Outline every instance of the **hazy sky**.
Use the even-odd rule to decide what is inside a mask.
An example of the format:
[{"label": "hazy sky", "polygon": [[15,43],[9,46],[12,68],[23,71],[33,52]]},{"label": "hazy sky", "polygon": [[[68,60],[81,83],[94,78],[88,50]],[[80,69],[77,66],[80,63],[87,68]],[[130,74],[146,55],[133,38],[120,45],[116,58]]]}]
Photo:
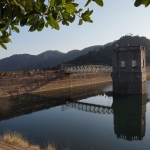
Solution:
[{"label": "hazy sky", "polygon": [[[71,50],[76,49],[80,50],[86,47],[96,45],[102,45],[113,41],[118,39],[122,36],[126,35],[127,33],[131,33],[134,35],[145,36],[150,39],[150,16],[149,18],[150,10],[150,6],[146,8],[143,6],[138,7],[134,7],[134,0],[104,0],[104,7],[100,7],[93,2],[87,7],[85,9],[89,8],[94,10],[94,12],[91,17],[92,17],[93,23],[83,23],[82,27],[78,25],[79,18],[77,16],[74,23],[70,24],[70,26],[66,26],[60,25],[61,29],[58,31],[50,28],[46,28],[40,32],[28,32],[29,27],[21,27],[19,34],[13,32],[11,37],[12,43],[7,45],[8,50],[6,51],[0,47],[0,58],[8,57],[14,54],[22,54],[26,53],[36,55],[41,53],[47,50],[58,50],[65,53]],[[87,0],[74,0],[77,2],[83,7]]]}]

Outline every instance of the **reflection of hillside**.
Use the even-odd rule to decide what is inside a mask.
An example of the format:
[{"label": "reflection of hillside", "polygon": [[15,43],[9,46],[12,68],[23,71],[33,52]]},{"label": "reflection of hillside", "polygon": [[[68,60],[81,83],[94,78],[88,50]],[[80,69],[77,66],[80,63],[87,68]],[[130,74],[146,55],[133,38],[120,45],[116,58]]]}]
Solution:
[{"label": "reflection of hillside", "polygon": [[76,87],[74,88],[70,88],[62,90],[57,90],[41,93],[38,95],[23,95],[12,97],[7,99],[5,98],[1,98],[0,101],[0,120],[4,120],[19,116],[21,115],[28,114],[38,111],[42,110],[47,109],[61,105],[66,103],[66,99],[68,101],[75,101],[94,96],[102,94],[103,92],[102,93],[103,88],[110,84],[111,83],[106,83],[102,84],[98,84],[87,86]]},{"label": "reflection of hillside", "polygon": [[113,100],[113,104],[112,106],[114,114],[114,131],[117,136],[117,138],[122,138],[130,141],[133,140],[140,140],[145,136],[146,122],[145,123],[146,115],[146,94],[142,95],[126,95],[114,96]]}]

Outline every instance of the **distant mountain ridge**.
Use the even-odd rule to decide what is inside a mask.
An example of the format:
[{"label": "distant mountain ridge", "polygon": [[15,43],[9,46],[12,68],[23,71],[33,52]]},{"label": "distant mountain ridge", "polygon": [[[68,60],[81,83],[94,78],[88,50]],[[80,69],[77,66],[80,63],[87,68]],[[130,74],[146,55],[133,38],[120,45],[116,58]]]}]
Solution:
[{"label": "distant mountain ridge", "polygon": [[26,70],[30,70],[43,69],[44,68],[56,66],[61,63],[64,62],[74,59],[79,56],[86,54],[90,51],[91,51],[96,47],[100,47],[98,46],[92,46],[90,47],[85,48],[82,50],[73,50],[66,53],[63,53],[57,50],[48,50],[38,55],[22,54],[13,55],[9,57],[1,59],[0,62],[0,71],[15,71]]},{"label": "distant mountain ridge", "polygon": [[15,55],[0,60],[0,71],[12,71],[29,70],[33,70],[40,69],[57,66],[59,64],[63,62],[66,62],[70,64],[80,65],[87,64],[97,64],[112,65],[112,57],[113,49],[116,45],[117,43],[119,46],[136,45],[141,45],[145,46],[146,50],[146,57],[147,63],[149,63],[150,65],[150,40],[145,37],[133,36],[135,37],[129,36],[124,36],[119,39],[104,45],[98,45],[85,48],[82,50],[72,50],[66,53],[63,53],[59,51],[55,50],[48,50],[38,55],[23,54]]}]

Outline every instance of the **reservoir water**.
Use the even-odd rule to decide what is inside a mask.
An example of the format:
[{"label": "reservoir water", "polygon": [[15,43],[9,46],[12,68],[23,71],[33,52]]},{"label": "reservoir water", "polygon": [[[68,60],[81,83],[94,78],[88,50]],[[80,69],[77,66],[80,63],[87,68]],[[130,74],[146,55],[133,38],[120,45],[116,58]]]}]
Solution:
[{"label": "reservoir water", "polygon": [[7,130],[21,132],[31,143],[35,143],[39,145],[43,148],[50,142],[54,143],[57,149],[61,150],[67,147],[71,150],[110,150],[114,149],[121,150],[149,150],[150,146],[150,81],[147,81],[147,93],[143,95],[114,95],[112,91],[112,83],[110,82],[106,83],[67,89],[63,90],[51,91],[42,93],[35,95],[25,95],[8,98],[0,98],[0,136]]}]

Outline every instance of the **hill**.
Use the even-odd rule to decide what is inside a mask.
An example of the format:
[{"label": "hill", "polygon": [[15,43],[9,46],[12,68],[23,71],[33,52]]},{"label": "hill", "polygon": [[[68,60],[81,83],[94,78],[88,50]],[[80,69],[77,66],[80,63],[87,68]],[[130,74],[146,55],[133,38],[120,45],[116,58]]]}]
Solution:
[{"label": "hill", "polygon": [[57,66],[58,64],[64,62],[74,59],[79,56],[85,54],[86,54],[90,51],[91,51],[96,47],[100,47],[98,46],[90,46],[92,47],[88,47],[82,50],[74,50],[70,51],[67,53],[63,53],[59,51],[55,50],[49,50],[42,53],[38,55],[23,54],[15,55],[5,58],[0,60],[0,71],[12,71],[27,70],[31,70],[42,69],[44,68]]},{"label": "hill", "polygon": [[0,71],[10,71],[29,70],[33,70],[40,69],[57,66],[59,64],[63,62],[67,62],[69,64],[81,65],[86,64],[97,64],[112,65],[112,57],[113,49],[116,45],[117,43],[119,46],[136,45],[141,45],[145,46],[146,50],[146,58],[147,64],[149,63],[150,65],[150,40],[145,37],[133,36],[123,36],[123,37],[110,43],[108,43],[102,46],[102,45],[93,46],[85,48],[82,50],[72,50],[67,53],[63,53],[59,51],[55,50],[49,50],[42,53],[38,55],[23,54],[10,56],[11,57],[5,58],[0,60]]},{"label": "hill", "polygon": [[141,45],[145,46],[146,52],[146,60],[147,64],[150,64],[150,39],[145,38],[147,37],[131,36],[124,36],[117,40],[115,41],[110,44],[108,44],[102,47],[97,48],[99,49],[94,49],[93,51],[89,51],[88,54],[85,54],[67,62],[69,64],[81,65],[86,64],[97,64],[112,65],[112,56],[114,47],[118,44],[118,46],[122,46],[133,45],[131,46],[137,45]]}]

